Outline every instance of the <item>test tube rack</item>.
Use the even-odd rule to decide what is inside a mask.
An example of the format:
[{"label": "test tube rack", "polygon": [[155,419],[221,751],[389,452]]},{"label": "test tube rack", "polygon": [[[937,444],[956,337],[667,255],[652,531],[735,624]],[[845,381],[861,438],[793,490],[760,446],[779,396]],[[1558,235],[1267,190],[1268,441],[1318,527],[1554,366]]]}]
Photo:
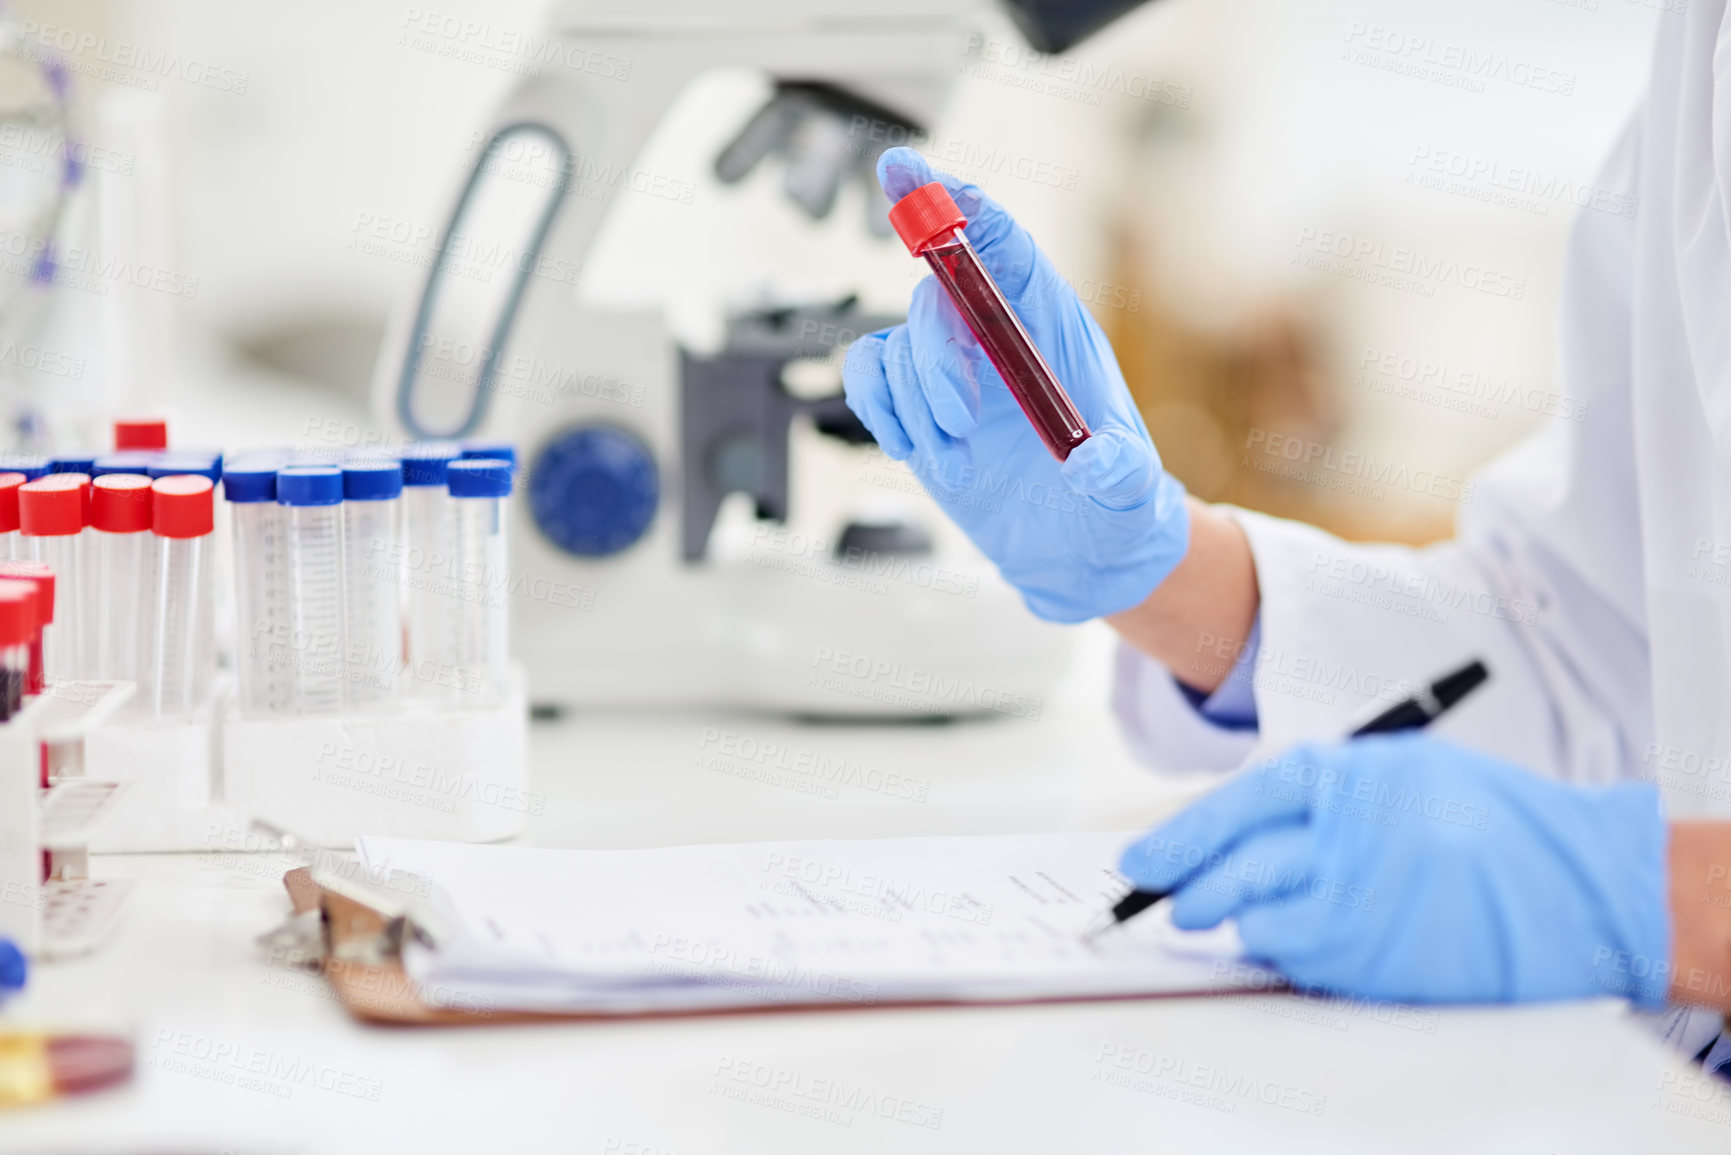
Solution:
[{"label": "test tube rack", "polygon": [[90,843],[126,795],[126,784],[88,775],[90,738],[123,707],[135,690],[131,682],[66,682],[53,685],[0,726],[0,933],[34,958],[70,957],[91,950],[109,934],[131,889],[131,880],[90,878]]},{"label": "test tube rack", "polygon": [[291,833],[308,845],[348,849],[363,834],[474,842],[502,840],[520,833],[537,804],[529,789],[526,684],[521,668],[513,668],[510,691],[496,705],[453,710],[430,701],[405,700],[378,712],[243,717],[225,681],[219,680],[204,707],[190,717],[172,722],[133,716],[115,716],[90,736],[86,756],[93,772],[131,786],[91,845],[99,853],[232,849],[232,834],[256,819]]}]

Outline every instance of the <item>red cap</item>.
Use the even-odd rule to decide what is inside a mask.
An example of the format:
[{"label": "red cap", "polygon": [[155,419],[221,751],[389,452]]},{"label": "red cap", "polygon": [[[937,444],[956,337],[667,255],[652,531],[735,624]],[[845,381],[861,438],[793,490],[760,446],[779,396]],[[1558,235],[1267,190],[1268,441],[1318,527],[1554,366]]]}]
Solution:
[{"label": "red cap", "polygon": [[112,474],[96,478],[92,484],[90,524],[93,528],[112,533],[131,533],[151,530],[153,520],[152,481],[145,476],[127,474]]},{"label": "red cap", "polygon": [[39,617],[38,626],[52,623],[53,617],[55,580],[51,569],[45,563],[24,561],[0,562],[0,579],[13,579],[30,582],[36,589],[36,612]]},{"label": "red cap", "polygon": [[195,475],[174,475],[157,479],[153,484],[153,530],[159,536],[182,539],[200,537],[213,531],[213,483],[206,477]]},{"label": "red cap", "polygon": [[0,646],[15,646],[28,644],[36,631],[36,588],[28,581],[0,580]]},{"label": "red cap", "polygon": [[940,182],[930,182],[913,190],[900,199],[888,212],[889,221],[911,253],[917,256],[933,241],[950,232],[966,225],[967,219]]},{"label": "red cap", "polygon": [[114,446],[116,450],[159,450],[168,448],[167,425],[165,420],[157,418],[127,418],[114,421]]},{"label": "red cap", "polygon": [[19,486],[20,526],[23,533],[33,536],[65,536],[79,533],[85,526],[90,478],[82,473],[49,474]]},{"label": "red cap", "polygon": [[16,531],[20,528],[19,515],[19,488],[27,480],[24,474],[12,472],[0,473],[0,533]]}]

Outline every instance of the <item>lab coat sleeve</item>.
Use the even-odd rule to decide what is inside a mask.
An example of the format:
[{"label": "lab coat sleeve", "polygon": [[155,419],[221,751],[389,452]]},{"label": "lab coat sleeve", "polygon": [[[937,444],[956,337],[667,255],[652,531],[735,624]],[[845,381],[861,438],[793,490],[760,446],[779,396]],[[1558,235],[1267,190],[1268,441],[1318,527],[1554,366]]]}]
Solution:
[{"label": "lab coat sleeve", "polygon": [[[1590,210],[1576,221],[1565,271],[1562,329],[1563,398],[1534,435],[1460,489],[1457,538],[1427,549],[1348,544],[1309,525],[1233,510],[1248,536],[1261,592],[1261,638],[1252,678],[1260,733],[1254,750],[1244,749],[1244,735],[1199,735],[1194,712],[1157,664],[1136,655],[1119,656],[1118,710],[1137,751],[1160,768],[1221,768],[1301,739],[1333,736],[1374,702],[1392,702],[1454,665],[1479,656],[1490,667],[1491,681],[1438,724],[1437,732],[1545,773],[1576,781],[1602,782],[1635,775],[1652,726],[1642,588],[1640,522],[1630,433],[1630,293],[1633,220]],[[1631,130],[1620,143],[1601,182],[1632,197],[1637,141]],[[1387,468],[1415,470],[1420,464],[1394,461]]]}]

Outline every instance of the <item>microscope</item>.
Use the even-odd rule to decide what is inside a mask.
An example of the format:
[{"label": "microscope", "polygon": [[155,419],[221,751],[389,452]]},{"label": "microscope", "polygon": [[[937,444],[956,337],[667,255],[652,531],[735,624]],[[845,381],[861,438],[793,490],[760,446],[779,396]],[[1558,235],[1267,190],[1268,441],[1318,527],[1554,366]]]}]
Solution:
[{"label": "microscope", "polygon": [[[544,706],[719,705],[815,717],[1035,714],[1070,657],[1073,634],[1035,619],[983,556],[949,526],[906,469],[883,456],[841,398],[839,368],[848,341],[902,319],[870,312],[849,296],[732,311],[719,347],[691,348],[677,340],[663,310],[623,308],[581,299],[575,288],[623,190],[654,177],[631,168],[675,101],[699,73],[723,67],[757,69],[773,83],[772,95],[711,162],[714,180],[734,184],[764,164],[785,164],[783,190],[793,210],[823,218],[850,181],[866,192],[864,229],[888,236],[874,162],[888,145],[920,137],[941,111],[981,16],[981,0],[564,0],[546,32],[514,46],[523,77],[490,119],[418,291],[392,321],[373,387],[380,415],[409,438],[484,438],[516,442],[522,454],[511,544],[512,647],[529,668],[532,701]],[[1036,48],[1060,49],[1133,4],[1025,2],[1014,13]],[[847,488],[859,499],[828,525],[790,529],[790,518],[822,488],[825,509]],[[830,469],[803,476],[789,448],[796,440],[821,445]]]}]

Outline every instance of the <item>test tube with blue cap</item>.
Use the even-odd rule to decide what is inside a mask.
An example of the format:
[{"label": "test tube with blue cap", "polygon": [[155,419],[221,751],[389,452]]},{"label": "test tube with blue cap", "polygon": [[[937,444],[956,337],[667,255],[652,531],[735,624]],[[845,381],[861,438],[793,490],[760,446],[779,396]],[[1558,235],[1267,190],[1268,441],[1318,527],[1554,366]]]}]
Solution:
[{"label": "test tube with blue cap", "polygon": [[452,666],[459,672],[462,701],[471,706],[493,705],[503,697],[508,680],[508,613],[509,585],[505,503],[512,490],[512,467],[508,461],[492,458],[452,461],[447,472],[447,487],[454,510],[454,560],[461,596],[455,600]]},{"label": "test tube with blue cap", "polygon": [[401,512],[404,477],[403,463],[391,458],[356,458],[343,463],[345,705],[352,709],[375,709],[396,698],[403,648]]},{"label": "test tube with blue cap", "polygon": [[46,460],[46,471],[51,474],[62,473],[75,473],[92,474],[95,461],[102,455],[95,452],[71,452],[49,456]]},{"label": "test tube with blue cap", "polygon": [[405,690],[412,696],[444,696],[451,685],[450,668],[453,604],[449,588],[455,526],[447,482],[448,467],[461,453],[455,442],[417,442],[405,447],[403,458],[405,540],[403,581],[406,587],[406,650],[409,676]]},{"label": "test tube with blue cap", "polygon": [[91,472],[93,478],[114,474],[129,474],[143,476],[148,476],[150,467],[161,454],[154,451],[142,450],[126,450],[101,455],[95,458]]},{"label": "test tube with blue cap", "polygon": [[284,508],[290,633],[292,699],[296,713],[324,713],[338,711],[343,704],[342,637],[343,595],[342,470],[329,466],[289,466],[277,471],[277,501]]},{"label": "test tube with blue cap", "polygon": [[39,455],[19,452],[0,453],[0,471],[22,473],[27,480],[35,480],[46,475],[48,471],[48,458]]},{"label": "test tube with blue cap", "polygon": [[287,636],[286,563],[283,508],[277,504],[277,458],[244,456],[228,464],[222,483],[231,518],[235,593],[237,699],[243,715],[287,712],[292,704],[292,688],[284,643]]}]

